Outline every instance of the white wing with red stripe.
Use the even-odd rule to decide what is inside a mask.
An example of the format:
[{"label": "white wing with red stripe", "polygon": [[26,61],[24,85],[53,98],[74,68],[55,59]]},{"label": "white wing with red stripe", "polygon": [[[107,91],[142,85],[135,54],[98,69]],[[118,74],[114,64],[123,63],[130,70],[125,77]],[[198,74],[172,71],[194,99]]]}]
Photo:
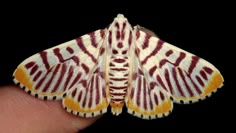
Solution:
[{"label": "white wing with red stripe", "polygon": [[[13,75],[15,83],[19,84],[27,92],[37,97],[45,100],[49,99],[50,100],[63,99],[63,106],[69,111],[75,114],[79,111],[78,115],[88,117],[93,115],[97,115],[105,112],[108,105],[106,100],[105,87],[105,82],[97,82],[104,78],[103,74],[105,69],[101,63],[103,63],[104,59],[105,52],[103,44],[104,36],[104,30],[98,30],[85,35],[84,35],[79,38],[75,39],[54,47],[48,49],[34,55],[25,60],[18,66]],[[99,56],[103,58],[98,61]]]},{"label": "white wing with red stripe", "polygon": [[128,113],[129,113],[135,116],[145,119],[153,119],[158,118],[164,116],[166,116],[172,111],[173,105],[172,101],[170,100],[170,96],[165,92],[161,86],[157,86],[157,84],[155,80],[151,78],[147,78],[147,74],[140,64],[140,61],[137,55],[133,55],[133,62],[130,82],[130,86],[126,99],[126,105],[128,109]]},{"label": "white wing with red stripe", "polygon": [[128,96],[128,100],[127,104],[128,108],[128,112],[140,117],[148,119],[154,118],[168,114],[168,112],[172,110],[172,105],[171,98],[174,102],[181,103],[192,103],[211,95],[211,93],[215,91],[223,85],[223,78],[220,73],[213,65],[206,61],[188,52],[183,50],[163,41],[158,38],[140,30],[136,34],[137,39],[135,45],[136,45],[134,59],[133,57],[134,67],[131,81],[130,93]]}]

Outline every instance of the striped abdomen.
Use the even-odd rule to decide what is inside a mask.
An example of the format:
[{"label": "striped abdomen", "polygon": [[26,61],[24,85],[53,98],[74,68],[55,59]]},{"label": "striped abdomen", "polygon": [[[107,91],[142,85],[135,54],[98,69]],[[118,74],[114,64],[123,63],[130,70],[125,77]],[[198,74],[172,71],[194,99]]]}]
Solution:
[{"label": "striped abdomen", "polygon": [[111,111],[117,113],[121,111],[124,104],[124,100],[127,92],[128,86],[129,65],[128,57],[116,56],[118,57],[111,57],[111,59],[109,65],[109,91],[111,99],[110,106],[111,104],[112,110],[116,108],[118,109],[118,107],[120,111]]}]

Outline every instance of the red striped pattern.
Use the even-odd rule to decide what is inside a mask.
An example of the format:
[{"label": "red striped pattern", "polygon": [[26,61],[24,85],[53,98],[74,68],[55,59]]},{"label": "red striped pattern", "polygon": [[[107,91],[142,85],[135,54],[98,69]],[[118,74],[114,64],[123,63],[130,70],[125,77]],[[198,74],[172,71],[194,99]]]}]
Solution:
[{"label": "red striped pattern", "polygon": [[82,39],[81,38],[77,38],[76,40],[78,45],[82,51],[86,54],[91,58],[93,62],[96,62],[96,58],[93,56],[94,55],[90,53],[86,48],[83,43]]},{"label": "red striped pattern", "polygon": [[106,96],[103,94],[104,90],[104,82],[98,82],[101,80],[105,80],[101,78],[98,73],[95,73],[91,78],[91,80],[85,81],[83,81],[83,85],[79,86],[72,91],[71,96],[72,98],[77,97],[78,97],[77,100],[78,102],[82,103],[81,106],[83,108],[92,108],[92,106],[96,104],[96,105],[102,102],[102,97]]},{"label": "red striped pattern", "polygon": [[150,34],[146,34],[144,42],[142,46],[142,49],[146,49],[147,48],[149,44],[149,40],[151,37],[151,35]]},{"label": "red striped pattern", "polygon": [[[94,53],[90,53],[84,44],[84,43],[81,36],[75,40],[74,44],[63,47],[64,48],[56,47],[51,49],[45,50],[39,53],[39,60],[38,62],[32,61],[30,61],[24,65],[25,67],[28,71],[32,78],[35,90],[44,92],[48,92],[55,93],[63,91],[67,88],[71,87],[79,81],[82,75],[82,72],[78,72],[78,70],[76,69],[77,72],[72,72],[75,70],[74,68],[70,66],[70,67],[63,63],[70,62],[74,62],[70,64],[74,63],[78,66],[82,66],[81,67],[87,75],[90,70],[90,66],[87,66],[87,64],[81,62],[78,56],[79,55],[75,55],[75,47],[79,48],[82,51],[90,58],[91,58],[93,62],[97,62],[94,56],[93,57]],[[91,45],[96,48],[98,46],[97,41],[98,43],[97,36],[100,31],[100,38],[104,37],[104,33],[101,29],[99,32],[93,32],[89,34],[91,41]]]},{"label": "red striped pattern", "polygon": [[52,75],[49,80],[44,87],[42,91],[43,92],[45,92],[49,89],[50,85],[54,79],[54,78],[56,75],[60,67],[60,65],[56,65],[58,66],[55,66],[55,68],[52,73]]},{"label": "red striped pattern", "polygon": [[47,52],[45,51],[43,51],[39,53],[44,65],[45,65],[45,66],[48,71],[50,67],[48,61],[47,56]]},{"label": "red striped pattern", "polygon": [[154,48],[153,50],[149,55],[144,58],[145,59],[141,61],[142,66],[143,65],[146,64],[146,63],[150,57],[155,55],[159,52],[157,51],[160,51],[164,42],[160,40],[157,42],[156,48],[155,46],[155,50]]},{"label": "red striped pattern", "polygon": [[127,89],[129,87],[127,86],[111,86],[110,84],[110,89],[116,90],[123,89]]},{"label": "red striped pattern", "polygon": [[[189,68],[181,68],[180,63],[185,61],[186,57],[186,53],[180,52],[179,56],[177,57],[175,62],[173,63],[168,60],[168,58],[164,59],[163,58],[160,62],[159,67],[155,66],[149,68],[149,74],[152,78],[155,74],[157,74],[156,71],[160,71],[158,72],[162,75],[156,75],[156,81],[161,87],[174,96],[179,97],[191,97],[198,96],[203,92],[202,88],[203,89],[208,81],[208,77],[211,75],[213,70],[206,66],[203,66],[201,69],[197,68],[196,68],[199,62],[200,64],[200,58],[195,56],[192,56],[190,63]],[[169,63],[169,69],[167,69],[163,67],[165,63]],[[150,83],[150,89],[153,89],[156,85],[152,83],[151,85]],[[195,73],[193,74],[194,69],[198,69],[199,73]],[[160,73],[162,71],[164,73]]]},{"label": "red striped pattern", "polygon": [[127,71],[129,69],[125,68],[110,68],[110,70],[117,71]]},{"label": "red striped pattern", "polygon": [[186,54],[182,52],[180,52],[179,56],[176,60],[175,63],[173,63],[166,59],[162,59],[160,62],[159,67],[162,68],[162,66],[163,66],[167,63],[169,63],[175,66],[180,66],[178,65],[182,62],[180,61],[183,61],[186,56]]},{"label": "red striped pattern", "polygon": [[[126,56],[121,58],[121,57],[112,56],[110,62],[111,60],[109,67],[110,65],[109,72],[109,90],[111,98],[111,102],[119,104],[117,103],[120,102],[124,102],[124,98],[125,98],[128,87],[127,85],[128,81],[129,71],[129,67],[128,58],[126,58]],[[122,66],[124,67],[119,67]]]},{"label": "red striped pattern", "polygon": [[[132,81],[132,87],[130,97],[136,106],[143,110],[149,111],[153,109],[154,109],[154,105],[158,105],[163,102],[166,98],[165,94],[163,93],[158,89],[155,87],[161,87],[157,85],[156,82],[154,82],[148,83],[143,75],[138,75],[137,79]],[[149,83],[149,87],[148,85]],[[157,89],[154,89],[155,88]]]}]

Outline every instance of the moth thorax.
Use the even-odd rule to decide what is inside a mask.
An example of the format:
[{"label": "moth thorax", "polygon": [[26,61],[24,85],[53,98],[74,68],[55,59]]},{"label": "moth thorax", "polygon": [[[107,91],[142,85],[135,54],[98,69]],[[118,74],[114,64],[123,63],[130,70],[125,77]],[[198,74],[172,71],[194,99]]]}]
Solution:
[{"label": "moth thorax", "polygon": [[112,50],[112,54],[121,54],[126,55],[129,48],[132,43],[133,40],[132,39],[134,38],[132,32],[133,30],[131,26],[126,19],[120,18],[116,18],[109,28],[107,41],[110,49]]}]

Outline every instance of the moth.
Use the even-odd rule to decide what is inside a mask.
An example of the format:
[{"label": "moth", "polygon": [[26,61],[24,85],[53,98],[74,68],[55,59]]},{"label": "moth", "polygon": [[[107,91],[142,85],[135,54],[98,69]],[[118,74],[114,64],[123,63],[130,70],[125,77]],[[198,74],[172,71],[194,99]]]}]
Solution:
[{"label": "moth", "polygon": [[118,14],[108,28],[100,29],[59,45],[42,51],[26,59],[18,66],[13,75],[15,83],[25,90],[28,93],[38,98],[45,100],[62,100],[63,108],[68,112],[83,117],[94,117],[106,113],[110,105],[112,114],[117,115],[122,114],[122,108],[126,107],[128,113],[143,119],[154,119],[168,115],[173,110],[173,103],[187,104],[196,102],[209,96],[223,85],[223,78],[218,69],[205,60],[197,56],[168,43],[162,40],[144,28],[140,28],[140,26],[132,26],[122,14]]}]

